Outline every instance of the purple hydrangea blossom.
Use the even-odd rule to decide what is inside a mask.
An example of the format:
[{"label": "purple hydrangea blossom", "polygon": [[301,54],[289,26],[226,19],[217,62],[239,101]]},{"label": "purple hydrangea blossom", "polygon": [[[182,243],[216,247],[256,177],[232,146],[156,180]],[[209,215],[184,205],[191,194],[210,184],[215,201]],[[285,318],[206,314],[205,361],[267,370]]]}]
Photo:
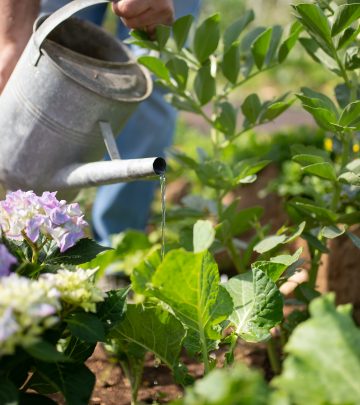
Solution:
[{"label": "purple hydrangea blossom", "polygon": [[5,200],[0,202],[0,226],[6,237],[17,240],[22,240],[26,237],[34,243],[43,235],[54,240],[62,252],[75,245],[76,242],[84,236],[84,228],[88,226],[87,222],[83,219],[83,215],[78,204],[67,204],[65,200],[58,200],[56,197],[56,192],[44,192],[41,196],[37,196],[33,191],[24,192],[19,190],[15,192],[8,193]]},{"label": "purple hydrangea blossom", "polygon": [[0,277],[6,276],[9,275],[10,271],[10,267],[17,262],[16,258],[8,252],[7,248],[2,244],[0,244]]}]

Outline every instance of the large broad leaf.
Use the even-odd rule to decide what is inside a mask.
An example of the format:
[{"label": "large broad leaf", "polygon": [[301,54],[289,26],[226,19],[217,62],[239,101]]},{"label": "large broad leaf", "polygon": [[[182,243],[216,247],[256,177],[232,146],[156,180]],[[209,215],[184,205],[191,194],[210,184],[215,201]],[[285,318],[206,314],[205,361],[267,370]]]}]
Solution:
[{"label": "large broad leaf", "polygon": [[19,403],[19,392],[15,385],[9,380],[6,378],[2,377],[0,381],[0,404],[7,405],[18,405]]},{"label": "large broad leaf", "polygon": [[190,330],[199,335],[202,345],[208,346],[205,338],[216,340],[221,336],[214,330],[218,324],[226,319],[233,309],[232,301],[229,295],[219,284],[219,274],[216,262],[208,252],[204,252],[195,254],[181,250],[173,250],[167,254],[164,260],[159,266],[152,279],[152,283],[154,290],[152,294],[170,306],[176,315]]},{"label": "large broad leaf", "polygon": [[266,384],[261,375],[257,372],[249,369],[244,365],[240,363],[233,368],[216,369],[204,378],[197,381],[194,386],[187,390],[184,398],[176,403],[178,405],[269,405],[269,391]]},{"label": "large broad leaf", "polygon": [[129,290],[129,287],[121,289],[108,291],[105,298],[103,302],[98,303],[97,308],[97,315],[106,327],[106,329],[110,329],[120,321],[121,321],[123,317],[126,310],[126,301]]},{"label": "large broad leaf", "polygon": [[198,220],[195,224],[193,230],[193,243],[194,253],[196,253],[209,249],[214,241],[215,237],[215,230],[213,225],[210,221],[206,220]]},{"label": "large broad leaf", "polygon": [[171,32],[171,28],[169,26],[163,25],[158,25],[156,28],[156,39],[158,43],[159,49],[161,51],[164,49],[170,37]]},{"label": "large broad leaf", "polygon": [[103,252],[110,250],[109,248],[100,245],[94,241],[87,238],[83,238],[78,241],[75,245],[67,250],[63,254],[58,250],[45,262],[48,264],[55,265],[60,264],[64,264],[77,265],[82,264],[88,262],[92,260],[98,255]]},{"label": "large broad leaf", "polygon": [[360,3],[355,3],[353,4],[345,4],[338,7],[336,11],[335,16],[331,30],[331,35],[334,36],[350,26],[354,22],[360,18]]},{"label": "large broad leaf", "polygon": [[180,321],[175,318],[175,316],[159,307],[148,307],[141,305],[128,305],[125,317],[111,332],[111,336],[115,341],[119,340],[124,345],[131,346],[134,351],[137,345],[140,351],[151,352],[155,354],[161,361],[173,369],[177,364],[183,339],[186,333],[184,328]]},{"label": "large broad leaf", "polygon": [[228,27],[225,31],[223,37],[225,52],[233,43],[233,42],[237,41],[240,35],[249,23],[253,21],[255,17],[255,13],[251,10],[247,10],[239,20],[237,20]]},{"label": "large broad leaf", "polygon": [[265,273],[270,279],[274,282],[278,281],[282,274],[284,273],[288,266],[286,264],[269,261],[257,261],[251,265],[252,270],[253,269],[258,269]]},{"label": "large broad leaf", "polygon": [[205,62],[213,52],[217,49],[220,37],[220,18],[219,14],[215,14],[204,21],[202,23],[197,29],[195,33],[194,39],[193,46],[194,53],[200,63]]},{"label": "large broad leaf", "polygon": [[254,342],[266,340],[270,337],[270,329],[280,323],[283,317],[282,308],[283,310],[283,299],[278,289],[275,284],[264,272],[257,268],[255,268],[250,271],[238,276],[231,278],[224,286],[227,290],[232,298],[234,303],[234,311],[229,318],[235,326],[237,334],[245,340]]},{"label": "large broad leaf", "polygon": [[98,341],[105,341],[105,336],[104,327],[102,323],[98,317],[93,314],[80,312],[70,315],[66,320],[69,329],[73,335],[86,342],[91,343],[95,343]]},{"label": "large broad leaf", "polygon": [[57,351],[53,345],[46,341],[39,341],[26,348],[26,352],[36,359],[52,363],[68,361],[70,360],[62,353]]},{"label": "large broad leaf", "polygon": [[33,377],[37,376],[54,389],[54,390],[63,394],[66,400],[66,405],[88,405],[95,383],[95,377],[91,371],[83,364],[61,364],[39,363],[36,364],[36,372]]},{"label": "large broad leaf", "polygon": [[333,295],[327,295],[313,301],[310,305],[311,318],[296,328],[286,346],[287,356],[284,363],[284,370],[281,376],[274,380],[274,385],[288,393],[292,403],[320,405],[325,404],[359,404],[360,388],[358,377],[360,373],[360,331],[355,325],[347,308],[341,307],[335,308]]},{"label": "large broad leaf", "polygon": [[181,50],[185,44],[191,27],[194,20],[194,17],[191,15],[187,15],[180,18],[175,21],[172,28],[173,30],[173,35],[178,51],[182,51]]}]

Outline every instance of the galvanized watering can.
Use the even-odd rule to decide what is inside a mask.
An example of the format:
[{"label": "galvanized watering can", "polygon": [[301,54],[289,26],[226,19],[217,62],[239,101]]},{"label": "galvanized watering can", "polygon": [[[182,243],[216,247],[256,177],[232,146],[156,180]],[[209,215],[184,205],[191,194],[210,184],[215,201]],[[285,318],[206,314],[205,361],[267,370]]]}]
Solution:
[{"label": "galvanized watering can", "polygon": [[[8,189],[32,190],[39,192],[46,190],[61,190],[61,196],[74,196],[74,190],[84,187],[124,181],[161,174],[167,166],[163,158],[152,158],[128,160],[121,160],[113,136],[119,132],[139,102],[147,98],[152,90],[152,82],[148,72],[136,63],[125,46],[119,41],[95,25],[71,16],[82,9],[96,4],[110,2],[106,0],[75,0],[45,19],[41,17],[35,24],[33,34],[0,98],[0,182]],[[107,149],[112,161],[101,161]]]}]

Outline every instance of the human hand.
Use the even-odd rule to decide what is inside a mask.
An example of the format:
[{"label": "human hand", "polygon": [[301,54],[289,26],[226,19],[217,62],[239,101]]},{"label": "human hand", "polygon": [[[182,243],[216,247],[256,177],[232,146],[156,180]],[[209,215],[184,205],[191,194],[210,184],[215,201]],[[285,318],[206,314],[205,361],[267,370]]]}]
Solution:
[{"label": "human hand", "polygon": [[23,50],[23,47],[11,42],[1,46],[0,51],[0,95],[5,86],[17,62],[20,57]]},{"label": "human hand", "polygon": [[157,26],[161,24],[166,25],[170,25],[174,19],[174,6],[172,0],[121,0],[112,4],[113,11],[119,16],[128,28],[146,31],[149,36],[153,38]]}]

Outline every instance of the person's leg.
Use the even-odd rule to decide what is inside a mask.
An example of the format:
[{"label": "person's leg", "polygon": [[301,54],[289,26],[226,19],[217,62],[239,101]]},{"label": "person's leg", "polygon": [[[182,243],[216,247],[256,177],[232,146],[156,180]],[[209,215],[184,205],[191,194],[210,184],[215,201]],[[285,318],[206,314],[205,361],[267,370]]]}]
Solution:
[{"label": "person's leg", "polygon": [[[93,229],[96,239],[105,244],[109,244],[109,235],[117,233],[129,228],[143,230],[147,223],[154,192],[159,183],[158,181],[148,181],[143,180],[129,183],[122,183],[99,187],[93,207]],[[169,104],[165,102],[161,91],[157,88],[149,98],[139,106],[126,125],[124,129],[117,139],[118,147],[122,158],[127,159],[160,156],[164,156],[164,149],[171,144],[175,128],[176,112]]]}]

